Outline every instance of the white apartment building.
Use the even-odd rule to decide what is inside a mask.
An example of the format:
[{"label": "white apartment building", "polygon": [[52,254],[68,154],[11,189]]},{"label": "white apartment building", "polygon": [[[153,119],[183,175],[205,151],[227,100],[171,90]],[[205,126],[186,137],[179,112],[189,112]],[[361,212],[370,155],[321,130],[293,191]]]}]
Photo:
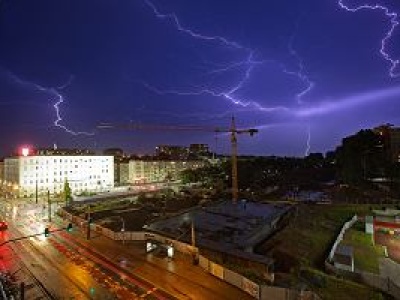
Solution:
[{"label": "white apartment building", "polygon": [[68,181],[70,187],[73,194],[79,194],[83,192],[95,192],[108,191],[114,187],[114,160],[113,156],[77,155],[42,155],[37,156],[24,156],[4,159],[4,179],[16,187],[15,189],[19,196],[34,196],[37,188],[39,194],[48,193],[59,193],[63,191],[65,181]]}]

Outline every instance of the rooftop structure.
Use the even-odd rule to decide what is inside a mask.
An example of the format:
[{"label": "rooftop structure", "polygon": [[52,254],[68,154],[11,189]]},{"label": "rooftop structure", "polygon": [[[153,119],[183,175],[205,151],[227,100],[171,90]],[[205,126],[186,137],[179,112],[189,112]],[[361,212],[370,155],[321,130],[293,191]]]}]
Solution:
[{"label": "rooftop structure", "polygon": [[96,154],[92,151],[88,149],[77,149],[59,148],[56,147],[52,148],[40,148],[35,151],[34,151],[33,155],[42,156],[50,156],[59,155],[63,156],[68,155],[94,155]]},{"label": "rooftop structure", "polygon": [[196,208],[171,218],[157,221],[148,225],[145,229],[176,239],[190,243],[191,237],[191,225],[193,221],[194,226],[196,245],[201,248],[243,256],[249,259],[258,260],[263,260],[268,259],[253,253],[254,247],[267,238],[276,229],[277,224],[286,213],[290,210],[290,206],[266,204],[251,202],[241,200],[238,204],[234,204],[230,201],[221,202],[212,206],[200,208]]}]

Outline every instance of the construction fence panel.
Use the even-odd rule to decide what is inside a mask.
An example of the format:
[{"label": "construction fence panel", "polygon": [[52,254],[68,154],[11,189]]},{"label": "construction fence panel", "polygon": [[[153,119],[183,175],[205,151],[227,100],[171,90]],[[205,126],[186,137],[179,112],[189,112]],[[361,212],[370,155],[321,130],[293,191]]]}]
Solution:
[{"label": "construction fence panel", "polygon": [[224,279],[224,268],[220,265],[210,261],[209,268],[210,266],[210,273],[217,277],[221,279]]},{"label": "construction fence panel", "polygon": [[124,238],[123,234],[124,235],[122,232],[112,232],[114,233],[113,238],[115,240],[123,240]]},{"label": "construction fence panel", "polygon": [[209,260],[206,258],[200,255],[199,258],[199,264],[202,268],[208,272],[209,272]]},{"label": "construction fence panel", "polygon": [[112,238],[110,239],[115,239],[114,232],[108,229],[104,228],[103,227],[102,234],[105,235],[107,237]]},{"label": "construction fence panel", "polygon": [[257,299],[261,298],[260,297],[260,286],[252,281],[244,277],[242,277],[242,289],[253,297]]},{"label": "construction fence panel", "polygon": [[239,288],[242,288],[242,276],[239,274],[235,272],[228,269],[224,268],[224,280],[229,283]]},{"label": "construction fence panel", "polygon": [[145,239],[145,233],[143,232],[127,232],[128,235],[129,233],[129,238],[130,240],[139,241],[144,241]]}]

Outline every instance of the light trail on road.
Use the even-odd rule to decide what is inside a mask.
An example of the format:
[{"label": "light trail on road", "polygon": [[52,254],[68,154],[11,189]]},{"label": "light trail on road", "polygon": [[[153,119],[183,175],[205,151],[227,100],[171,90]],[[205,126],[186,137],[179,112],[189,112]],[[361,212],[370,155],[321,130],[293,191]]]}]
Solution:
[{"label": "light trail on road", "polygon": [[139,287],[142,291],[141,295],[135,295],[142,298],[147,295],[151,294],[157,299],[167,300],[168,299],[176,299],[175,297],[164,291],[159,289],[149,282],[127,271],[123,268],[119,266],[106,257],[96,252],[90,248],[74,239],[66,233],[61,232],[58,234],[53,236],[54,239],[63,244],[63,246],[72,249],[76,253],[83,257],[92,261],[104,269],[108,270],[119,278],[123,282],[122,278],[125,278],[125,281],[128,281],[129,285],[135,287]]}]

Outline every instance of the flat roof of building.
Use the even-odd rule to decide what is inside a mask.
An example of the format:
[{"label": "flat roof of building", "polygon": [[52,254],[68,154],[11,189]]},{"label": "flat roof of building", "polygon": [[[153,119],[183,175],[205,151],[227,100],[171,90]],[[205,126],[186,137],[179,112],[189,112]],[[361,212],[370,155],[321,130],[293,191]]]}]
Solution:
[{"label": "flat roof of building", "polygon": [[[168,236],[172,238],[190,243],[191,237],[191,226],[193,221],[197,247],[198,246],[222,252],[230,252],[243,253],[247,249],[253,249],[256,245],[264,240],[273,232],[276,221],[287,212],[290,210],[291,206],[285,205],[276,205],[245,201],[239,201],[236,205],[229,201],[223,201],[211,206],[194,208],[178,215],[165,219],[156,221],[148,225],[146,229],[152,231]],[[250,252],[249,255],[255,255]]]}]

